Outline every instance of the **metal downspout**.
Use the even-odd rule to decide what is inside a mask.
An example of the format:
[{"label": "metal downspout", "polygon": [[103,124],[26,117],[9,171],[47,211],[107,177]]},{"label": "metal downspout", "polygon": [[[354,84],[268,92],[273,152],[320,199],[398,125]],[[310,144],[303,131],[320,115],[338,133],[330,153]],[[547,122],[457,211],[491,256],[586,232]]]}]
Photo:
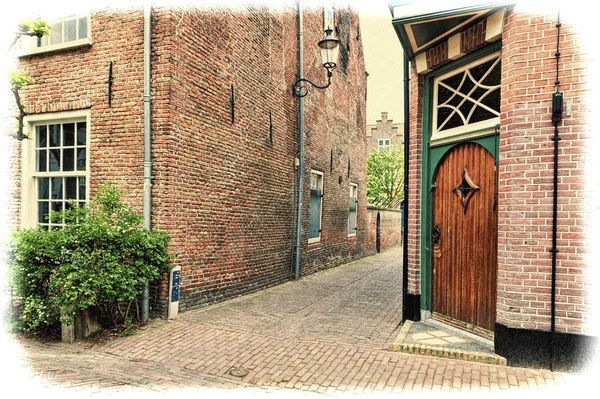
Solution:
[{"label": "metal downspout", "polygon": [[[300,273],[301,234],[302,222],[302,200],[304,173],[304,145],[303,141],[304,131],[304,97],[298,97],[299,105],[298,111],[299,115],[298,125],[299,145],[299,174],[297,192],[297,206],[295,246],[295,257],[294,280],[298,280]],[[303,25],[302,0],[298,0],[298,79],[304,79],[303,70]]]},{"label": "metal downspout", "polygon": [[[561,25],[559,12],[557,24],[557,49],[555,54],[556,60],[556,69],[555,92],[553,95],[552,120],[554,123],[554,135],[552,139],[554,142],[554,158],[553,189],[552,243],[552,247],[550,251],[552,255],[551,295],[551,326],[550,349],[550,370],[554,372],[554,366],[556,354],[556,295],[556,257],[558,252],[557,245],[557,221],[558,199],[558,166],[559,144],[560,138],[559,136],[558,125],[562,118],[562,95],[559,91],[559,70],[560,48],[560,31]],[[559,103],[556,97],[560,98]]]},{"label": "metal downspout", "polygon": [[[143,197],[143,225],[144,229],[151,230],[151,217],[152,203],[151,199],[152,173],[151,142],[151,94],[150,90],[151,72],[150,66],[151,44],[151,19],[152,11],[150,3],[148,1],[144,7],[144,90],[143,94],[144,108],[144,139],[143,188],[144,192]],[[149,317],[149,282],[145,282],[142,295],[141,317],[143,321],[147,321]]]},{"label": "metal downspout", "polygon": [[402,318],[403,323],[407,318],[407,310],[406,299],[408,292],[408,226],[409,186],[409,134],[410,130],[409,105],[410,90],[409,85],[410,81],[408,56],[404,54],[403,72],[404,78],[404,209],[403,228],[404,232],[403,241],[403,296],[402,305],[403,309]]}]

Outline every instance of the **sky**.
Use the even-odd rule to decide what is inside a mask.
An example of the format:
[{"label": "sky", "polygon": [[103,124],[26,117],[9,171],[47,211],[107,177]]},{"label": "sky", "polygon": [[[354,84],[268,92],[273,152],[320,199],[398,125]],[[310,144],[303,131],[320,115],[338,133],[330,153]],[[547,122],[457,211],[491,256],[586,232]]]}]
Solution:
[{"label": "sky", "polygon": [[367,79],[368,84],[367,91],[367,124],[372,124],[381,119],[381,112],[388,112],[388,120],[393,119],[396,123],[403,122],[403,51],[399,40],[392,25],[392,17],[386,1],[374,0],[369,6],[363,3],[359,10],[361,34],[366,65],[366,69],[369,75]]}]

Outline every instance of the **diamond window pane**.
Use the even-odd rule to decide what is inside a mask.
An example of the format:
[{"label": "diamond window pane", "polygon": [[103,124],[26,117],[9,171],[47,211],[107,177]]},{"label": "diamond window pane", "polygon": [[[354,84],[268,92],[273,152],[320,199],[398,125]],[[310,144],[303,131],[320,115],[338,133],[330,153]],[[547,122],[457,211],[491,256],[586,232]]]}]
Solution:
[{"label": "diamond window pane", "polygon": [[436,100],[434,112],[435,131],[440,132],[458,128],[457,132],[467,132],[471,124],[487,121],[498,117],[500,109],[500,58],[499,54],[495,54],[459,68],[451,72],[452,76],[435,80]]},{"label": "diamond window pane", "polygon": [[497,59],[493,59],[488,61],[481,64],[475,66],[469,69],[469,72],[473,78],[477,81],[480,81],[489,70],[496,60]]},{"label": "diamond window pane", "polygon": [[454,114],[450,119],[440,130],[446,130],[457,127],[462,126],[463,126],[463,121],[460,116],[456,113],[454,113]]},{"label": "diamond window pane", "polygon": [[[466,96],[468,96],[471,91],[475,86],[475,83],[468,77],[463,83],[461,86],[459,91]],[[462,95],[461,98],[463,98]]]},{"label": "diamond window pane", "polygon": [[475,110],[472,115],[470,121],[472,123],[483,121],[495,117],[496,115],[481,107],[476,107]]},{"label": "diamond window pane", "polygon": [[459,88],[462,81],[463,80],[464,72],[461,72],[446,79],[441,82],[443,83],[451,88],[456,90]]},{"label": "diamond window pane", "polygon": [[495,89],[495,90],[491,92],[480,100],[481,103],[494,110],[499,110],[500,108],[500,89]]},{"label": "diamond window pane", "polygon": [[459,107],[460,113],[461,113],[463,117],[468,118],[469,114],[471,111],[475,106],[471,101],[466,101]]},{"label": "diamond window pane", "polygon": [[437,130],[441,130],[442,125],[450,115],[453,111],[452,109],[444,107],[445,108],[438,108],[437,119]]},{"label": "diamond window pane", "polygon": [[54,199],[63,199],[63,178],[61,177],[52,177],[51,180],[51,198]]}]

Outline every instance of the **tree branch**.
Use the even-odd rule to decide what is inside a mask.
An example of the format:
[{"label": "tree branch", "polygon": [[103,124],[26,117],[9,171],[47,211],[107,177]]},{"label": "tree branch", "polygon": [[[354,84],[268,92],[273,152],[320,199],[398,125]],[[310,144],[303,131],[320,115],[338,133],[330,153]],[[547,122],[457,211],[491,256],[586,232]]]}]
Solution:
[{"label": "tree branch", "polygon": [[22,104],[19,92],[15,87],[10,90],[13,92],[19,112],[19,114],[16,118],[18,121],[18,126],[17,133],[11,136],[21,141],[27,136],[23,133],[24,127],[24,118],[27,114]]}]

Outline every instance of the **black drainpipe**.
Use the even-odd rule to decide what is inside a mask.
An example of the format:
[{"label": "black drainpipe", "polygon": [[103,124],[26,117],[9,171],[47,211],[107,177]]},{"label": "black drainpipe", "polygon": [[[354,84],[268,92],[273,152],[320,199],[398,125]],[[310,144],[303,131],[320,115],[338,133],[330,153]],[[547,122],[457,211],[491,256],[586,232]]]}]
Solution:
[{"label": "black drainpipe", "polygon": [[402,323],[407,319],[407,305],[408,283],[408,216],[409,202],[408,198],[409,190],[409,133],[410,129],[409,122],[410,121],[409,114],[409,84],[410,80],[409,69],[409,63],[407,55],[404,53],[404,62],[403,67],[404,71],[404,209],[403,228],[404,232],[403,241],[403,294],[402,305],[403,309],[402,316]]},{"label": "black drainpipe", "polygon": [[558,152],[560,139],[558,129],[558,123],[562,120],[563,102],[563,93],[559,92],[559,70],[560,48],[560,31],[561,25],[559,12],[557,24],[557,50],[555,55],[556,59],[556,73],[555,90],[552,101],[552,121],[554,124],[554,135],[552,139],[554,142],[554,154],[553,199],[552,248],[550,251],[552,255],[551,301],[551,326],[550,349],[550,370],[554,372],[556,335],[555,327],[556,295],[556,256],[558,252],[557,245],[557,220],[558,198]]}]

